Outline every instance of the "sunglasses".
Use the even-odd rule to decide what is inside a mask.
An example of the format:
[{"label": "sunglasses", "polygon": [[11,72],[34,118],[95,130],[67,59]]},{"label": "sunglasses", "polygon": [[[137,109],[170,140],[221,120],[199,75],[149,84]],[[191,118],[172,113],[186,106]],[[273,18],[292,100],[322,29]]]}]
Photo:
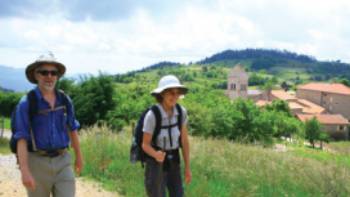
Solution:
[{"label": "sunglasses", "polygon": [[37,73],[41,74],[43,76],[48,76],[50,74],[52,76],[58,76],[59,72],[56,70],[38,70]]}]

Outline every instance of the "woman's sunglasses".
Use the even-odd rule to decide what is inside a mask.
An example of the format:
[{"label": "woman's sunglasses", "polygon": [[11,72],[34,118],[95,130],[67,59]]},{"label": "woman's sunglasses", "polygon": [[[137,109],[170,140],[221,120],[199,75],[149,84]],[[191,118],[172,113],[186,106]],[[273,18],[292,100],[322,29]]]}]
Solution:
[{"label": "woman's sunglasses", "polygon": [[37,73],[41,74],[43,76],[48,76],[50,74],[52,76],[56,76],[60,73],[56,70],[38,70]]}]

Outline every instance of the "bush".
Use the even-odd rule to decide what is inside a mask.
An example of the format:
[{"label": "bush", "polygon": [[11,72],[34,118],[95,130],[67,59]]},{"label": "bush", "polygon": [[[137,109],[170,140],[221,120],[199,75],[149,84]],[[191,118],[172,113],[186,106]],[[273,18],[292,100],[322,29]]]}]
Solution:
[{"label": "bush", "polygon": [[22,96],[23,95],[19,93],[5,92],[0,92],[0,115],[7,117],[10,117],[12,112]]}]

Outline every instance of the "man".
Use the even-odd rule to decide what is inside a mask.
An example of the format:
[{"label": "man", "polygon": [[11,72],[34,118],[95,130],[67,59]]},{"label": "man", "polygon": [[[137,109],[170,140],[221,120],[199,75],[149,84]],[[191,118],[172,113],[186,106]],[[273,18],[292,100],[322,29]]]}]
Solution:
[{"label": "man", "polygon": [[55,88],[57,82],[64,74],[66,69],[64,65],[56,60],[52,52],[39,57],[36,61],[26,67],[26,77],[31,83],[36,84],[33,93],[35,101],[36,113],[30,117],[30,103],[29,94],[23,97],[19,103],[16,112],[14,139],[17,140],[17,151],[19,166],[22,178],[22,182],[26,189],[29,197],[49,197],[51,195],[55,197],[70,197],[75,195],[75,180],[73,171],[71,165],[71,157],[67,150],[69,146],[70,142],[75,154],[75,171],[79,175],[83,165],[77,131],[79,124],[75,118],[74,109],[70,98]]}]

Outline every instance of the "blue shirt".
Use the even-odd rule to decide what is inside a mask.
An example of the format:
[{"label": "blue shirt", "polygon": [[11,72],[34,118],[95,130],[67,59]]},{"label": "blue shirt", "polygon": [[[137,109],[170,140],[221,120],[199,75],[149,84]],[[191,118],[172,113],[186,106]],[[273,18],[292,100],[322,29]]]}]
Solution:
[{"label": "blue shirt", "polygon": [[[68,147],[70,142],[68,132],[72,132],[77,130],[80,126],[78,122],[75,117],[74,110],[71,99],[68,96],[68,103],[66,111],[66,114],[63,108],[55,111],[50,111],[44,114],[41,113],[34,115],[32,121],[29,121],[29,102],[26,95],[20,99],[16,112],[15,132],[14,139],[25,139],[29,142],[31,142],[30,127],[31,126],[33,133],[37,149],[42,150],[52,150],[64,148]],[[50,109],[50,105],[43,97],[38,87],[35,87],[35,92],[38,111]],[[63,99],[56,95],[55,107],[61,106],[65,106]]]}]

